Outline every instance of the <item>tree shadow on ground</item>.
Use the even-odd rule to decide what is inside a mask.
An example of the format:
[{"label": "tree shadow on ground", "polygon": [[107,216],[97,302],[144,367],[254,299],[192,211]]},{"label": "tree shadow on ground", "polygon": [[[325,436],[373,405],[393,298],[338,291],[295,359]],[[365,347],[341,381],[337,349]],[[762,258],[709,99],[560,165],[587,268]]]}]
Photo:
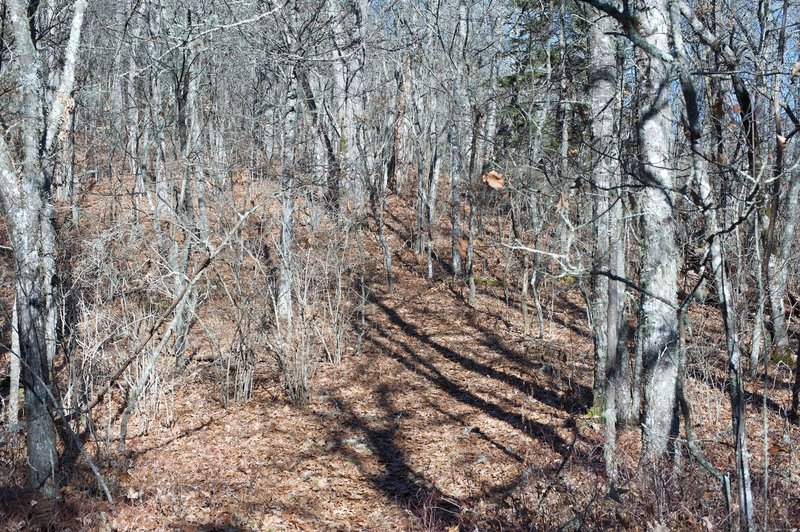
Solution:
[{"label": "tree shadow on ground", "polygon": [[[509,412],[497,405],[486,400],[471,392],[463,385],[449,379],[432,363],[421,356],[409,345],[401,339],[392,337],[378,323],[371,323],[377,334],[369,339],[377,348],[412,372],[423,377],[457,401],[480,411],[500,421],[504,422],[526,435],[538,439],[558,453],[563,455],[568,447],[565,441],[549,426],[524,417],[519,414]],[[447,359],[454,361],[466,369],[480,375],[491,377],[503,382],[512,384],[525,394],[531,388],[520,378],[496,371],[483,364],[467,359],[439,345],[440,350],[430,345]],[[406,324],[394,311],[385,307],[388,312],[394,314],[395,318]],[[548,394],[540,394],[546,400]],[[417,330],[408,324],[411,329]]]},{"label": "tree shadow on ground", "polygon": [[[544,318],[546,322],[549,321],[559,326],[569,330],[581,337],[591,340],[592,335],[588,328],[581,325],[585,321],[581,320],[568,321],[552,312],[549,316]],[[497,293],[493,290],[482,290],[481,293],[489,296],[506,304],[513,305],[516,313],[521,308],[521,304],[519,296],[519,290],[516,286],[514,290],[509,290],[508,302],[505,296]],[[554,308],[565,313],[571,313],[578,316],[585,316],[585,311],[564,297],[558,299]],[[531,298],[528,304],[530,313],[534,320],[536,311],[535,304]],[[548,314],[543,309],[543,315]],[[543,300],[543,308],[546,306]]]},{"label": "tree shadow on ground", "polygon": [[[789,403],[782,405],[769,397],[765,397],[762,393],[744,390],[744,395],[745,403],[753,408],[760,410],[766,405],[768,410],[776,414],[785,420],[790,420],[790,413],[791,407]],[[714,380],[697,379],[705,384],[727,394],[730,398],[730,387],[728,383],[714,379]]]},{"label": "tree shadow on ground", "polygon": [[83,509],[75,505],[61,497],[45,497],[36,490],[23,488],[15,485],[0,486],[0,522],[5,521],[7,526],[1,530],[25,530],[38,531],[61,530],[84,530]]},{"label": "tree shadow on ground", "polygon": [[[405,320],[394,310],[381,301],[374,299],[371,301],[389,318],[390,322],[401,329],[404,333],[436,351],[447,360],[456,363],[466,370],[494,379],[502,383],[510,385],[523,394],[529,395],[540,402],[571,414],[584,413],[588,407],[585,399],[590,392],[587,387],[577,384],[572,384],[577,387],[580,400],[566,404],[557,394],[538,385],[534,382],[526,380],[460,354],[453,350],[435,341],[430,335],[420,331],[417,327]],[[499,352],[505,356],[513,358],[518,355],[507,349],[499,342],[484,345]],[[429,362],[425,362],[410,349],[406,346],[407,351],[420,363],[429,364],[431,371],[436,371]],[[447,381],[449,390],[453,390],[453,383]]]},{"label": "tree shadow on ground", "polygon": [[183,439],[197,433],[203,431],[211,426],[217,419],[211,416],[208,420],[204,421],[193,427],[187,428],[180,433],[155,445],[141,449],[137,449],[135,450],[130,447],[130,442],[135,441],[138,436],[134,436],[127,439],[129,443],[126,451],[132,459],[143,456],[150,452],[165,448],[179,440]]},{"label": "tree shadow on ground", "polygon": [[[425,529],[445,529],[457,523],[459,507],[455,499],[443,493],[435,484],[413,469],[408,463],[405,450],[399,445],[401,427],[400,422],[403,412],[394,408],[392,397],[403,392],[381,384],[374,392],[382,414],[378,420],[369,420],[355,412],[343,398],[333,398],[339,409],[340,422],[332,429],[329,436],[335,443],[331,451],[342,455],[357,466],[363,475],[380,491],[411,513]],[[355,432],[363,436],[365,446],[381,466],[381,471],[371,473],[365,463],[368,459],[346,444],[343,435],[349,432]]]},{"label": "tree shadow on ground", "polygon": [[464,427],[467,431],[467,435],[476,434],[482,440],[500,451],[507,456],[520,463],[524,462],[524,458],[518,453],[510,449],[484,432],[480,427],[472,426],[460,416],[447,411],[437,405],[429,400],[425,400],[428,407],[446,417],[452,421]]},{"label": "tree shadow on ground", "polygon": [[[528,384],[526,391],[531,393],[539,401],[572,414],[583,414],[587,412],[593,402],[593,393],[590,388],[570,378],[565,378],[555,367],[563,362],[559,360],[546,361],[542,358],[540,371],[548,374],[550,378],[558,381],[559,386],[566,386],[570,392],[568,396],[561,397],[553,391],[537,385]],[[469,322],[483,337],[482,345],[490,349],[522,370],[531,369],[532,361],[522,353],[518,352],[493,330],[481,323],[478,315],[472,312],[469,316]]]},{"label": "tree shadow on ground", "polygon": [[[376,416],[359,415],[343,398],[335,398],[340,419],[329,438],[337,442],[333,449],[358,466],[362,473],[376,488],[409,511],[427,529],[440,530],[462,522],[461,509],[481,504],[490,498],[501,505],[508,495],[521,487],[530,479],[552,478],[548,483],[555,487],[560,485],[559,474],[571,463],[598,473],[602,473],[602,458],[589,455],[575,446],[577,442],[583,441],[574,422],[570,424],[572,436],[568,442],[557,434],[553,428],[508,411],[474,394],[461,385],[447,378],[435,364],[416,354],[415,350],[400,338],[390,338],[378,324],[372,323],[376,331],[369,341],[387,356],[397,361],[413,374],[422,377],[455,400],[505,423],[527,436],[538,440],[561,455],[560,459],[543,468],[534,470],[528,466],[512,479],[500,486],[488,487],[466,499],[458,499],[446,494],[421,472],[409,465],[402,443],[404,436],[400,419],[408,413],[393,406],[393,397],[406,393],[405,389],[401,390],[381,385],[374,392],[381,413]],[[471,427],[465,419],[458,415],[447,411],[432,400],[427,400],[423,406],[444,415],[454,425],[463,427],[519,464],[526,463],[523,457],[482,431],[480,427]],[[369,459],[343,444],[345,435],[353,432],[363,435],[367,446],[383,468],[380,473],[370,472],[365,463]]]}]

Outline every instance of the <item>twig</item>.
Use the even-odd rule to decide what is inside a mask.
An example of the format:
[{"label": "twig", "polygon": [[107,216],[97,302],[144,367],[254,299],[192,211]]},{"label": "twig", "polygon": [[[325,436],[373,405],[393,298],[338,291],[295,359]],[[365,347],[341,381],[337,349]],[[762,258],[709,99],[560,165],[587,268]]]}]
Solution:
[{"label": "twig", "polygon": [[661,297],[650,292],[643,287],[628,279],[617,275],[611,272],[603,270],[593,270],[589,273],[593,275],[598,275],[607,277],[612,280],[620,282],[633,289],[647,296],[657,300],[669,306],[669,307],[677,310],[679,308],[673,303]]},{"label": "twig", "polygon": [[731,500],[730,478],[727,473],[723,473],[712,464],[705,456],[699,444],[692,422],[692,413],[691,406],[686,397],[684,384],[686,368],[685,333],[685,323],[684,315],[686,308],[682,305],[679,311],[678,322],[678,358],[677,397],[684,420],[684,427],[688,449],[692,457],[713,477],[720,482],[726,507],[726,522],[730,528]]},{"label": "twig", "polygon": [[196,284],[204,272],[228,244],[233,235],[237,232],[243,223],[253,212],[262,206],[258,205],[241,215],[239,220],[232,230],[227,234],[220,245],[210,251],[202,263],[195,271],[189,281],[175,298],[167,309],[161,315],[145,337],[140,340],[134,347],[131,355],[112,375],[104,388],[80,413],[88,413],[96,406],[111,389],[114,384],[152,339],[157,331],[182,301],[191,288]]}]

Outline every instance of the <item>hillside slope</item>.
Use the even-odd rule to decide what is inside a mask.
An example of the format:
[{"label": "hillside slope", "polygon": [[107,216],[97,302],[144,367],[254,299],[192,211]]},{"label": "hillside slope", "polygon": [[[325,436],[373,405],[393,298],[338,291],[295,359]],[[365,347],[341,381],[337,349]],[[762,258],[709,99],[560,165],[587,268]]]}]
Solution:
[{"label": "hillside slope", "polygon": [[[620,434],[623,476],[627,479],[619,502],[606,497],[601,420],[586,413],[591,405],[591,340],[580,290],[569,282],[549,280],[543,284],[544,338],[523,337],[518,297],[500,266],[481,272],[493,280],[482,282],[474,305],[465,302],[463,289],[444,275],[428,284],[413,253],[404,247],[405,236],[392,229],[396,279],[393,294],[386,291],[378,242],[368,242],[372,273],[361,354],[351,350],[340,365],[321,364],[314,374],[310,404],[300,408],[286,401],[272,360],[265,355],[258,363],[254,398],[246,404],[221,405],[212,361],[199,357],[174,384],[173,403],[159,406],[167,411],[135,425],[124,453],[114,452],[114,439],[101,446],[102,466],[117,501],[112,505],[80,488],[93,485],[90,474],[64,490],[60,507],[36,511],[35,495],[10,491],[4,496],[6,517],[21,526],[72,524],[71,528],[129,530],[494,530],[581,528],[644,528],[660,521],[671,527],[690,529],[720,525],[725,510],[718,490],[695,463],[682,461],[668,474],[648,476],[637,470],[639,435],[633,428]],[[769,411],[772,471],[770,520],[777,526],[800,523],[797,483],[799,467],[793,450],[800,439],[797,427],[787,424],[778,412]],[[713,385],[720,373],[711,363],[706,381],[693,365],[688,388],[697,411],[707,453],[723,470],[731,461],[724,389]],[[501,247],[485,246],[486,266],[508,260]],[[760,437],[761,413],[751,405],[751,436]],[[753,441],[755,479],[762,482],[759,441]],[[774,401],[783,401],[784,392],[777,390]]]}]

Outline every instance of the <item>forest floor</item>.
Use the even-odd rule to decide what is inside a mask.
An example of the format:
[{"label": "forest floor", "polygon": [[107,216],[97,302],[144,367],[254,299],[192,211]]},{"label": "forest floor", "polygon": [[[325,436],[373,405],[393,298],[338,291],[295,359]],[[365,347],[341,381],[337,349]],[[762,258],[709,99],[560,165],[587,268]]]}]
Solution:
[{"label": "forest floor", "polygon": [[[298,408],[286,400],[272,360],[265,357],[258,366],[253,400],[223,407],[210,361],[193,363],[175,382],[169,416],[155,416],[143,435],[132,429],[125,452],[104,451],[103,469],[116,500],[112,505],[75,487],[63,489],[61,509],[50,512],[51,523],[55,529],[170,530],[410,530],[647,529],[663,524],[674,529],[712,529],[722,525],[724,506],[716,482],[687,457],[664,473],[645,475],[637,468],[640,432],[630,428],[619,435],[624,484],[619,500],[609,498],[604,466],[602,419],[591,416],[592,344],[582,294],[573,281],[549,279],[542,292],[544,336],[540,338],[533,307],[534,335],[523,335],[518,292],[506,280],[500,262],[507,250],[496,246],[480,250],[484,267],[476,301],[468,305],[465,291],[443,274],[431,284],[424,277],[424,265],[408,248],[407,221],[388,219],[395,266],[395,290],[387,293],[378,242],[371,242],[373,269],[363,348],[337,365],[322,364],[315,370],[310,403]],[[800,526],[799,430],[784,419],[788,378],[775,375],[767,395],[770,469],[770,528]],[[693,364],[687,386],[699,435],[709,458],[726,472],[733,469],[728,405],[724,388],[724,362],[717,338],[695,339],[715,351],[703,365]],[[763,509],[762,395],[751,394],[748,423],[758,506]],[[9,528],[47,522],[36,496],[16,493],[17,512],[8,512]],[[698,319],[710,319],[711,308],[698,310]],[[397,201],[393,212],[404,212]]]}]

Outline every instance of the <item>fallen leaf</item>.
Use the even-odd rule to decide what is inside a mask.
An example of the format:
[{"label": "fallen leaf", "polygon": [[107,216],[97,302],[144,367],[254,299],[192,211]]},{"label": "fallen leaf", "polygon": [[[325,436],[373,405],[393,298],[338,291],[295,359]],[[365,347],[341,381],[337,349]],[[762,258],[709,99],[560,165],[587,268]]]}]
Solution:
[{"label": "fallen leaf", "polygon": [[505,187],[503,175],[495,171],[491,171],[486,173],[482,177],[482,182],[490,188],[495,189],[501,189]]},{"label": "fallen leaf", "polygon": [[459,253],[463,256],[467,255],[468,251],[468,244],[469,242],[467,238],[462,238],[458,239],[456,243]]}]

